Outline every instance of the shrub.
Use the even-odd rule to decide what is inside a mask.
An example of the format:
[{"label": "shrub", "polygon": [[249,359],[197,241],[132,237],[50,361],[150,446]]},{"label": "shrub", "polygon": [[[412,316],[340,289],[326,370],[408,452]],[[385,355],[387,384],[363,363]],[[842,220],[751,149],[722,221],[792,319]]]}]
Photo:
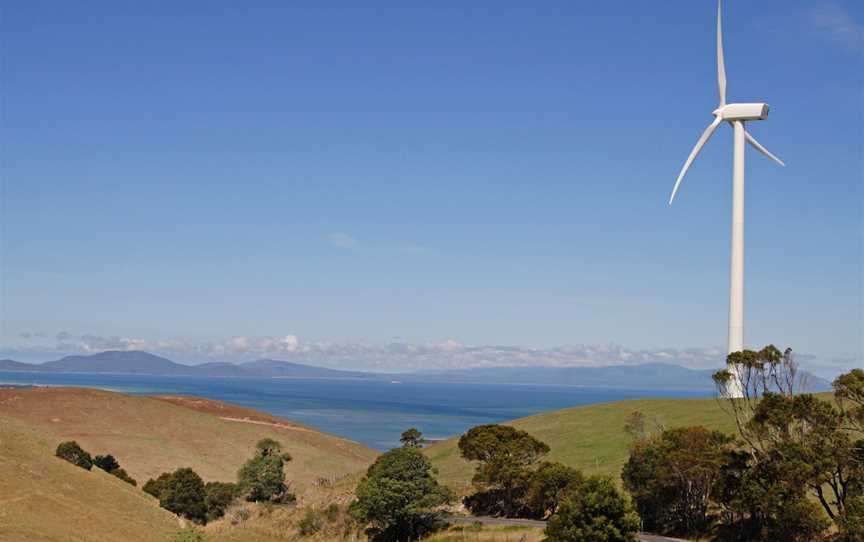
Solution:
[{"label": "shrub", "polygon": [[86,470],[91,470],[93,463],[93,461],[89,453],[85,451],[74,441],[68,441],[58,445],[55,455],[73,464]]},{"label": "shrub", "polygon": [[306,512],[304,516],[298,524],[298,531],[301,536],[309,536],[317,533],[324,527],[324,521],[320,513],[315,510],[310,508]]},{"label": "shrub", "polygon": [[437,508],[449,501],[449,491],[438,483],[433,476],[431,462],[416,448],[396,448],[380,456],[369,468],[366,475],[357,486],[357,499],[351,506],[352,515],[359,521],[368,525],[367,534],[371,542],[392,542],[417,539],[438,529],[442,524]]},{"label": "shrub", "polygon": [[235,483],[217,482],[209,482],[205,484],[205,503],[207,520],[210,521],[217,519],[223,516],[227,507],[239,496],[240,492],[239,487]]},{"label": "shrub", "polygon": [[579,490],[569,493],[547,524],[546,533],[548,542],[576,542],[593,541],[616,542],[635,542],[640,525],[639,518],[628,501],[616,488],[611,479],[603,477],[590,477],[581,484]]},{"label": "shrub", "polygon": [[203,482],[199,475],[189,468],[179,468],[165,480],[161,488],[159,499],[162,507],[170,511],[194,521],[204,523],[206,519],[205,491]]},{"label": "shrub", "polygon": [[134,486],[137,486],[137,481],[130,476],[123,468],[118,468],[110,472],[112,475]]},{"label": "shrub", "polygon": [[110,473],[115,470],[120,468],[120,464],[116,460],[113,455],[109,454],[104,456],[102,455],[96,455],[93,460],[93,465],[105,471]]},{"label": "shrub", "polygon": [[172,473],[167,472],[162,474],[156,479],[150,479],[143,485],[142,490],[147,493],[160,500],[162,490],[167,482],[172,477]]},{"label": "shrub", "polygon": [[246,494],[247,500],[255,502],[265,501],[286,503],[296,500],[293,494],[289,492],[284,480],[283,460],[280,456],[266,455],[257,455],[246,462],[238,473],[238,484],[242,492]]}]

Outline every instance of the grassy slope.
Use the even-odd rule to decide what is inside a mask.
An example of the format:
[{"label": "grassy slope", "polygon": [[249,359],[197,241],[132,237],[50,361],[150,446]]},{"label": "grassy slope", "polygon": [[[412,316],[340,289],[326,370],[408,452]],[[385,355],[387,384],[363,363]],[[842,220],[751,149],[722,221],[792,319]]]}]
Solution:
[{"label": "grassy slope", "polygon": [[36,388],[32,389],[0,389],[0,424],[6,418],[19,421],[52,439],[52,445],[64,440],[76,440],[92,454],[112,453],[128,472],[141,483],[165,471],[190,465],[206,480],[235,481],[238,468],[251,454],[258,439],[270,437],[280,441],[294,459],[286,468],[286,476],[301,491],[309,487],[319,477],[340,477],[363,470],[376,456],[376,452],[359,444],[301,426],[284,419],[216,401],[185,398],[161,398],[137,397],[99,390],[71,388]]},{"label": "grassy slope", "polygon": [[[634,411],[641,411],[646,415],[649,426],[659,423],[668,428],[693,425],[702,425],[731,433],[735,431],[734,421],[714,399],[651,399],[589,405],[540,414],[510,422],[507,424],[527,431],[550,446],[549,460],[561,462],[579,469],[585,473],[611,475],[617,480],[622,466],[626,462],[630,440],[624,429],[627,417]],[[459,493],[468,492],[474,467],[459,456],[456,437],[429,446],[426,452],[438,469],[440,479]]]},{"label": "grassy slope", "polygon": [[85,471],[53,456],[56,443],[18,421],[0,418],[0,542],[69,541],[127,542],[167,540],[179,529],[177,517],[158,507],[154,498],[100,470]]}]

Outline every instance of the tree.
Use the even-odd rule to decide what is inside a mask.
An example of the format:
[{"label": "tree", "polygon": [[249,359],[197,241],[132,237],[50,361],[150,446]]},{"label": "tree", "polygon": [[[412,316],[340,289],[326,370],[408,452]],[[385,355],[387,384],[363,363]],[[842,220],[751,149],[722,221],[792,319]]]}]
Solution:
[{"label": "tree", "polygon": [[622,480],[636,502],[636,507],[648,529],[685,534],[694,534],[705,532],[710,524],[709,508],[712,489],[718,478],[732,439],[725,434],[702,427],[689,427],[667,430],[656,437],[639,441],[632,446],[630,456],[622,472]]},{"label": "tree", "polygon": [[249,501],[289,502],[294,500],[294,495],[288,491],[288,487],[284,482],[284,463],[281,456],[264,456],[258,455],[248,460],[241,468],[238,473],[238,485]]},{"label": "tree", "polygon": [[120,464],[116,460],[112,454],[108,454],[104,456],[102,455],[97,455],[93,460],[93,464],[99,468],[105,471],[110,473],[115,470],[120,468]]},{"label": "tree", "polygon": [[92,469],[93,461],[90,454],[81,448],[76,441],[69,441],[59,444],[54,455],[86,470]]},{"label": "tree", "polygon": [[372,542],[404,542],[417,539],[438,529],[441,521],[436,508],[448,502],[450,497],[449,491],[435,480],[430,461],[417,448],[396,448],[382,455],[368,469],[366,475],[357,486],[357,499],[351,506],[351,511],[355,518],[368,525],[367,534]]},{"label": "tree", "polygon": [[[760,496],[748,500],[719,498],[725,509],[725,515],[739,524],[763,531],[777,524],[794,525],[793,519],[808,518],[807,525],[815,532],[828,516],[842,537],[856,529],[855,501],[864,494],[864,448],[857,445],[864,433],[864,372],[859,369],[838,377],[834,383],[835,404],[801,392],[807,381],[799,372],[790,349],[781,354],[776,347],[769,345],[759,352],[747,351],[732,353],[726,358],[731,368],[738,366],[745,392],[743,399],[726,398],[724,403],[735,416],[739,434],[746,444],[745,451],[750,457],[740,459],[734,469],[747,492]],[[732,376],[730,371],[720,371],[713,376],[720,391]],[[814,499],[821,507],[822,513],[804,513],[811,508],[808,498]],[[793,537],[807,531],[804,527],[790,527],[788,536]],[[789,510],[798,510],[791,518]]]},{"label": "tree", "polygon": [[147,493],[160,500],[162,491],[166,484],[172,478],[172,473],[165,472],[155,479],[150,479],[143,485],[142,490]]},{"label": "tree", "polygon": [[610,479],[602,477],[590,477],[581,484],[578,491],[571,492],[547,523],[546,532],[548,542],[587,542],[591,541],[614,542],[635,542],[640,525],[638,516],[630,503],[617,489]]},{"label": "tree", "polygon": [[557,462],[541,462],[531,475],[528,482],[525,494],[522,500],[522,511],[526,516],[538,519],[544,519],[550,515],[554,515],[565,496],[573,491],[577,491],[583,481],[583,475],[577,470]]},{"label": "tree", "polygon": [[417,429],[412,427],[401,434],[400,441],[403,447],[416,448],[422,447],[423,441],[423,437],[421,432]]},{"label": "tree", "polygon": [[458,444],[462,457],[470,461],[478,461],[475,474],[472,480],[481,492],[500,498],[500,512],[507,516],[513,516],[518,512],[519,499],[523,496],[530,474],[529,467],[533,466],[542,456],[549,452],[549,447],[526,432],[508,426],[489,424],[475,427],[460,437]]},{"label": "tree", "polygon": [[122,468],[117,468],[109,473],[125,482],[130,484],[137,487],[137,481],[133,478]]},{"label": "tree", "polygon": [[282,444],[271,438],[265,438],[260,440],[256,444],[256,454],[261,457],[280,457],[285,462],[289,462],[292,458],[290,454],[282,451]]},{"label": "tree", "polygon": [[121,468],[119,462],[110,454],[104,455],[106,456],[98,455],[93,459],[93,464],[99,468],[132,485],[137,487],[137,483],[125,470]]},{"label": "tree", "polygon": [[197,473],[190,468],[180,468],[175,471],[165,480],[160,492],[160,506],[170,511],[194,521],[204,523],[206,519],[205,490],[203,481]]},{"label": "tree", "polygon": [[227,507],[239,496],[240,492],[238,485],[233,483],[219,482],[209,482],[204,485],[206,516],[208,521],[212,521],[223,516]]}]

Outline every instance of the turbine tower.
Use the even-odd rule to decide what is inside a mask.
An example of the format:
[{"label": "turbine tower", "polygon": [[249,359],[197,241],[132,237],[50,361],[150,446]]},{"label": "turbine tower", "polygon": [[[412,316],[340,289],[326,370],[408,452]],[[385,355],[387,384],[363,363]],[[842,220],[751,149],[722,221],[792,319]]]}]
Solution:
[{"label": "turbine tower", "polygon": [[[732,126],[734,135],[732,216],[728,345],[728,353],[744,350],[744,188],[745,166],[745,142],[749,143],[761,153],[782,166],[786,165],[757,141],[745,128],[745,122],[767,119],[769,108],[767,103],[726,103],[726,77],[723,47],[722,24],[722,0],[718,0],[717,15],[717,64],[719,95],[719,107],[713,111],[714,119],[699,139],[687,159],[676,181],[669,202],[671,206],[682,181],[693,161],[721,123],[726,122]],[[730,367],[733,378],[727,385],[725,392],[728,397],[743,397],[743,390],[739,367]]]}]

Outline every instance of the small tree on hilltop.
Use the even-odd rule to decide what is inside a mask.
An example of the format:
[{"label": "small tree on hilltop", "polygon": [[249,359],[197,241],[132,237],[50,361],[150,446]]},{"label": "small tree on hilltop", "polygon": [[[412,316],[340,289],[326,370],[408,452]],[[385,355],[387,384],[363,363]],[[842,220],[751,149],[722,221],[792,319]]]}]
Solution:
[{"label": "small tree on hilltop", "polygon": [[371,542],[404,542],[416,540],[438,529],[441,525],[440,515],[436,509],[449,501],[449,491],[435,480],[429,459],[415,448],[396,448],[380,456],[368,470],[366,475],[359,483],[356,491],[357,499],[351,506],[351,513],[357,520],[369,525],[367,533]]},{"label": "small tree on hilltop", "polygon": [[206,522],[205,488],[202,478],[190,468],[181,468],[174,471],[165,482],[160,493],[160,506],[170,511],[194,521],[202,523]]},{"label": "small tree on hilltop", "polygon": [[581,484],[578,491],[571,492],[547,523],[546,532],[548,542],[581,542],[592,541],[615,542],[636,542],[640,525],[639,518],[628,501],[617,489],[610,479],[602,477],[590,477]]},{"label": "small tree on hilltop", "polygon": [[417,429],[412,427],[401,434],[400,441],[403,447],[410,448],[418,448],[422,447],[423,441],[423,434]]},{"label": "small tree on hilltop", "polygon": [[59,444],[54,455],[86,470],[91,470],[93,463],[93,461],[89,453],[84,450],[74,441],[70,441]]}]

